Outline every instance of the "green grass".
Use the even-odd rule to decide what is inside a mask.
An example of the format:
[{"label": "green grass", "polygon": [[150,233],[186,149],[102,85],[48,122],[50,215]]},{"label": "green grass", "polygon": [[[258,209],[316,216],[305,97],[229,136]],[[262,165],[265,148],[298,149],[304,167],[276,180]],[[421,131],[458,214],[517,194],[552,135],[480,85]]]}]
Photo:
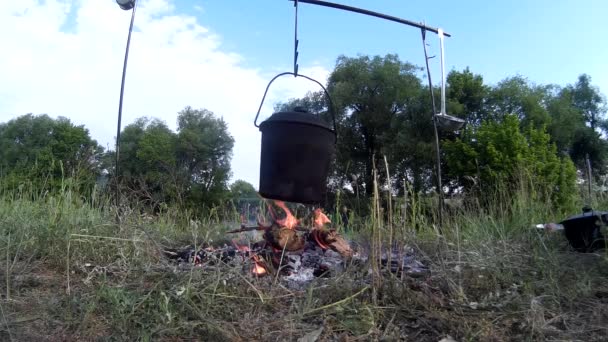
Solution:
[{"label": "green grass", "polygon": [[384,275],[370,283],[364,274],[354,271],[326,280],[317,280],[308,288],[298,291],[288,289],[271,277],[255,278],[240,266],[228,265],[179,271],[162,257],[159,246],[178,246],[206,241],[217,244],[228,241],[222,232],[239,226],[216,213],[195,222],[188,214],[169,210],[156,218],[139,215],[137,210],[125,210],[119,227],[115,224],[115,212],[108,201],[84,200],[67,190],[59,194],[31,196],[7,194],[0,196],[0,289],[2,296],[0,315],[0,340],[34,340],[171,341],[191,340],[210,341],[293,341],[322,327],[320,340],[436,341],[448,335],[460,341],[528,341],[565,340],[598,341],[608,336],[608,254],[576,254],[568,251],[565,239],[558,234],[548,234],[531,228],[533,224],[561,218],[548,205],[536,202],[523,192],[497,202],[491,209],[470,208],[453,212],[447,217],[440,237],[425,199],[411,201],[406,212],[394,211],[391,227],[380,214],[368,219],[357,219],[347,235],[355,240],[369,240],[375,249],[386,245],[392,228],[395,242],[413,245],[433,271],[428,279],[399,279]]}]

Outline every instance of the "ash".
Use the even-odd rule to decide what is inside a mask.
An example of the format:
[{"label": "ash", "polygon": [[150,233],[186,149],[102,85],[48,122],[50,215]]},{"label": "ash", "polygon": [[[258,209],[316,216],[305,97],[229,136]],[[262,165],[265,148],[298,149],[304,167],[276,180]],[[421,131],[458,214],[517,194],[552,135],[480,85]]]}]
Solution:
[{"label": "ash", "polygon": [[[355,249],[352,257],[346,258],[329,248],[324,249],[312,241],[308,241],[302,250],[294,252],[276,251],[264,244],[255,245],[248,249],[225,245],[219,248],[208,247],[196,249],[191,245],[180,249],[165,249],[165,255],[174,262],[183,266],[189,265],[203,268],[220,265],[248,266],[257,264],[251,256],[258,256],[257,260],[263,260],[268,273],[263,276],[277,276],[290,289],[303,289],[314,281],[329,281],[347,270],[365,274],[371,274],[370,253],[369,248],[361,246]],[[385,250],[380,256],[379,264],[384,274],[392,274],[398,277],[420,278],[430,275],[430,270],[421,260],[421,256],[417,254],[413,248],[405,247],[398,248],[394,247],[389,251]],[[251,267],[243,267],[244,272],[251,273]]]}]

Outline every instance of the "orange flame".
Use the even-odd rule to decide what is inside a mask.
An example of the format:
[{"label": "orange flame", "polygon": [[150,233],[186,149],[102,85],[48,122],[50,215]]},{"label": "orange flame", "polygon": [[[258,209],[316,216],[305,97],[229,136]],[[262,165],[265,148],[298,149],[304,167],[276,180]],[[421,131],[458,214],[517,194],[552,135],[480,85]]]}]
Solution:
[{"label": "orange flame", "polygon": [[234,240],[232,240],[232,242],[236,249],[241,252],[245,253],[250,251],[250,248],[246,245],[240,245]]},{"label": "orange flame", "polygon": [[330,219],[322,212],[321,208],[318,208],[314,210],[314,226],[319,229],[323,228],[325,224],[330,223],[331,223]]},{"label": "orange flame", "polygon": [[261,261],[260,257],[257,255],[253,255],[254,264],[252,268],[252,273],[257,276],[262,276],[266,274],[267,272],[266,268],[264,266]]},{"label": "orange flame", "polygon": [[[266,274],[267,272],[266,268],[263,263],[262,259],[256,254],[251,254],[250,256],[253,261],[254,261],[254,265],[252,267],[252,273],[257,276],[262,276]],[[248,246],[244,245],[240,245],[234,240],[232,240],[233,244],[237,250],[243,253],[250,252],[251,252],[251,250]],[[245,257],[243,255],[243,261]]]},{"label": "orange flame", "polygon": [[274,203],[284,211],[286,216],[282,219],[275,219],[278,224],[284,227],[291,229],[295,229],[295,228],[298,223],[298,221],[293,215],[287,207],[283,201],[274,201]]}]

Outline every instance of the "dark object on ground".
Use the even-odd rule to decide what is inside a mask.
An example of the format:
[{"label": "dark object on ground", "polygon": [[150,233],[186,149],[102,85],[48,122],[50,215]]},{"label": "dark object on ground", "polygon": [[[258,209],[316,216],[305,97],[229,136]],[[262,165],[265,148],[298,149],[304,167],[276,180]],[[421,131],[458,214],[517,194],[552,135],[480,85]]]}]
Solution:
[{"label": "dark object on ground", "polygon": [[582,214],[572,216],[560,222],[564,227],[566,237],[573,248],[580,252],[592,252],[606,247],[606,240],[599,230],[603,225],[608,224],[608,212],[602,211],[594,211],[591,207],[585,206]]}]

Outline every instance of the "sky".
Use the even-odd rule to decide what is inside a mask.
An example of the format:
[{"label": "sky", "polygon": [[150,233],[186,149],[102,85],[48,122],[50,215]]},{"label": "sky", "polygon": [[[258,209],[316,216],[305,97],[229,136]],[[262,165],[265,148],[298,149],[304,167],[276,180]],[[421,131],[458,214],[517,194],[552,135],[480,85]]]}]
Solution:
[{"label": "sky", "polygon": [[[275,74],[293,70],[294,6],[289,0],[139,0],[128,62],[122,128],[143,116],[160,118],[175,130],[177,113],[186,106],[208,109],[224,119],[235,142],[232,160],[232,180],[243,179],[258,187],[261,132],[252,124],[266,85]],[[74,124],[84,125],[103,147],[114,149],[122,67],[131,12],[120,9],[113,0],[1,0],[0,8],[0,123],[28,113],[68,117]],[[579,74],[587,73],[604,94],[608,93],[608,45],[603,32],[608,3],[604,0],[517,0],[496,2],[476,0],[453,1],[391,0],[332,0],[343,4],[367,9],[441,28],[453,36],[445,40],[446,70],[469,68],[489,85],[518,74],[527,77],[532,83],[565,85],[575,83]],[[338,56],[398,54],[401,59],[423,67],[424,59],[419,29],[353,13],[300,3],[298,25],[300,73],[325,82]],[[271,115],[273,104],[318,90],[315,84],[302,78],[284,77],[274,82],[261,114],[262,119]],[[437,35],[428,33],[429,55],[439,54]],[[440,78],[439,58],[431,59],[431,70],[435,85]]]}]

